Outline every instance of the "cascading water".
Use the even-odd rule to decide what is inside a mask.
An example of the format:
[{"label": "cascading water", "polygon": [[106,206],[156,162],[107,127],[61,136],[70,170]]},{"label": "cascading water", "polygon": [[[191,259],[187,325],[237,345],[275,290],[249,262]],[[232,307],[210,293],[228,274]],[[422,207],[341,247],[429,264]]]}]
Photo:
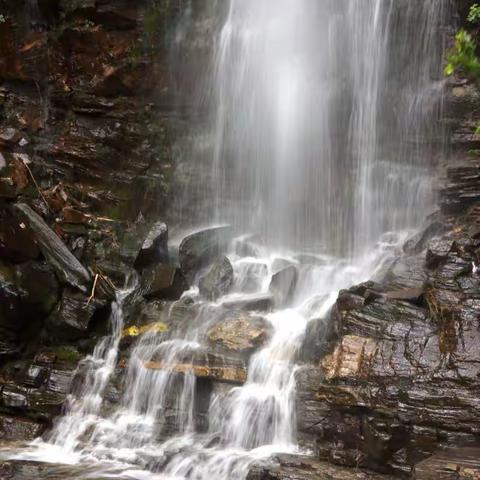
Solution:
[{"label": "cascading water", "polygon": [[[163,472],[160,478],[220,480],[245,478],[252,462],[276,452],[297,452],[295,408],[295,366],[309,320],[325,319],[339,289],[372,277],[395,252],[408,230],[419,225],[432,201],[430,158],[427,150],[441,106],[439,24],[447,4],[441,0],[408,1],[400,0],[229,0],[225,22],[218,36],[208,101],[211,119],[196,146],[205,158],[195,157],[195,151],[183,154],[208,167],[195,178],[196,185],[185,184],[188,193],[178,228],[194,228],[192,217],[200,224],[229,223],[249,248],[232,249],[229,255],[236,276],[232,293],[214,303],[201,300],[195,287],[163,314],[167,322],[185,302],[195,300],[197,316],[165,333],[146,333],[133,349],[127,365],[123,397],[118,407],[108,414],[102,411],[102,397],[115,366],[122,327],[119,315],[113,315],[113,331],[85,363],[87,383],[70,399],[67,413],[59,420],[46,442],[35,442],[36,451],[21,455],[46,460],[47,451],[58,461],[100,462],[98,467],[121,478],[147,478],[148,472]],[[208,355],[205,339],[208,329],[224,317],[232,301],[267,292],[279,263],[295,266],[298,276],[295,292],[286,305],[279,304],[265,317],[270,327],[269,341],[249,359],[248,376],[242,386],[213,387],[210,404],[204,411],[209,424],[201,428],[196,421],[199,381],[196,376],[197,359]]]}]

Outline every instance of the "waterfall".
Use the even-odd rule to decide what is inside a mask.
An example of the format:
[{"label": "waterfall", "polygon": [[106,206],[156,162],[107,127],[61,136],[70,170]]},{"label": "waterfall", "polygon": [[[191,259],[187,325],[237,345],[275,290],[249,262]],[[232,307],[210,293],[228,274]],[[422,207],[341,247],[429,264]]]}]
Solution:
[{"label": "waterfall", "polygon": [[[184,213],[179,210],[178,229],[222,222],[232,225],[241,242],[247,237],[250,249],[247,255],[233,248],[228,255],[234,267],[235,282],[232,294],[213,303],[201,299],[195,287],[163,313],[171,321],[185,302],[195,300],[196,316],[166,333],[147,333],[134,345],[126,369],[123,396],[113,412],[102,412],[102,397],[116,364],[122,326],[121,298],[113,315],[112,335],[103,340],[85,364],[87,381],[69,400],[67,410],[45,442],[36,442],[36,458],[45,460],[45,450],[54,448],[58,459],[68,454],[73,462],[99,462],[99,468],[130,478],[149,478],[150,472],[162,472],[162,478],[208,480],[245,479],[252,462],[278,452],[298,453],[295,412],[295,370],[308,322],[327,318],[339,290],[372,277],[395,252],[410,230],[418,227],[433,203],[431,145],[435,142],[441,108],[441,46],[439,28],[447,4],[441,0],[232,0],[215,4],[226,15],[215,41],[208,91],[202,95],[210,114],[192,150],[182,154],[200,167],[193,184],[186,182]],[[280,261],[295,266],[298,276],[295,292],[285,305],[279,305],[264,317],[271,331],[267,343],[249,358],[245,383],[212,388],[204,429],[195,420],[200,382],[195,372],[196,359],[209,354],[205,343],[207,330],[224,316],[230,301],[266,293]]]}]

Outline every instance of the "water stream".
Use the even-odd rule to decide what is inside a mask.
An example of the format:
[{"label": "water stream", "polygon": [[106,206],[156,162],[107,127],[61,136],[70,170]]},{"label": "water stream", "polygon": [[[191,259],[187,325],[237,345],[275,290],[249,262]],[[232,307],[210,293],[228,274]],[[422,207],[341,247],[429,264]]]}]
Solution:
[{"label": "water stream", "polygon": [[[222,28],[216,38],[207,100],[211,117],[202,134],[203,145],[182,154],[202,166],[193,184],[184,185],[184,210],[178,210],[178,229],[194,229],[197,224],[229,223],[246,249],[232,247],[228,255],[234,267],[235,281],[233,292],[213,303],[201,299],[195,286],[164,312],[166,323],[176,315],[175,310],[194,301],[196,315],[167,333],[147,333],[135,344],[127,364],[122,398],[113,410],[103,409],[105,392],[116,367],[123,319],[122,304],[129,292],[120,292],[112,313],[112,332],[79,367],[85,382],[70,395],[65,413],[45,439],[36,442],[16,457],[77,465],[97,465],[96,470],[120,478],[147,478],[208,480],[245,479],[251,463],[277,452],[298,453],[295,411],[295,371],[308,322],[327,318],[339,290],[375,276],[397,253],[408,232],[418,227],[433,204],[431,147],[441,109],[441,43],[438,29],[448,3],[441,0],[229,0]],[[297,267],[298,279],[293,298],[264,315],[270,331],[268,342],[248,359],[247,380],[240,385],[202,383],[195,374],[196,360],[208,354],[206,332],[229,312],[228,302],[267,292],[272,277],[281,263]],[[199,391],[210,387],[208,406],[199,407]],[[204,423],[199,426],[199,409]]]}]

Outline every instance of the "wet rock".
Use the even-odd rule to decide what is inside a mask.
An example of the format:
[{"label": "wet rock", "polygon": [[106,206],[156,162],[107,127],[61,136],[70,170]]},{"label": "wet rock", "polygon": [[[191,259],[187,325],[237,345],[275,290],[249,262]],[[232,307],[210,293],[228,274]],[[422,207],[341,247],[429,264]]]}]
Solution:
[{"label": "wet rock", "polygon": [[160,359],[153,359],[145,364],[146,368],[154,370],[170,370],[180,374],[184,374],[190,372],[198,378],[221,382],[237,384],[241,384],[245,382],[247,378],[247,371],[246,366],[243,360],[239,358],[224,355],[204,349],[183,352],[183,358],[178,358],[175,363],[170,363]]},{"label": "wet rock", "polygon": [[243,260],[236,263],[236,273],[234,281],[236,289],[244,293],[254,293],[260,291],[264,281],[268,275],[268,267],[265,263],[258,261],[253,261]]},{"label": "wet rock", "polygon": [[17,204],[15,207],[20,217],[27,225],[31,230],[44,256],[54,268],[60,278],[67,283],[86,292],[91,280],[90,274],[68,249],[61,239],[54,233],[41,217],[37,214],[26,204]]},{"label": "wet rock", "polygon": [[15,266],[15,282],[23,292],[22,298],[22,302],[34,309],[43,315],[48,315],[52,310],[58,300],[58,294],[59,288],[57,280],[50,266],[42,262],[27,262]]},{"label": "wet rock", "polygon": [[200,269],[205,267],[217,257],[225,252],[232,238],[232,228],[227,226],[209,228],[189,235],[182,240],[179,249],[179,259],[182,270],[188,280],[191,281],[196,274]]},{"label": "wet rock", "polygon": [[1,178],[0,176],[0,199],[12,200],[16,198],[18,194],[16,186],[14,182],[11,178],[7,177],[8,178]]},{"label": "wet rock", "polygon": [[389,290],[397,290],[422,289],[424,286],[428,276],[424,270],[424,258],[421,254],[417,256],[407,256],[396,259],[384,277],[383,282],[387,285]]},{"label": "wet rock", "polygon": [[199,283],[199,292],[206,298],[213,301],[226,294],[229,292],[233,285],[234,277],[234,273],[232,265],[227,257],[223,257],[223,258],[216,260],[205,275],[200,278]]},{"label": "wet rock", "polygon": [[[440,191],[441,199],[440,205],[443,213],[447,215],[456,214],[461,214],[474,204],[480,201],[480,163],[476,162],[470,162],[460,165],[450,166],[447,170],[447,182]],[[472,136],[470,131],[468,138],[470,139]]]},{"label": "wet rock", "polygon": [[97,307],[96,301],[89,301],[89,297],[77,291],[66,288],[63,292],[61,300],[53,312],[47,320],[47,326],[52,337],[67,340],[73,340],[81,338],[87,335],[90,322]]},{"label": "wet rock", "polygon": [[0,460],[0,478],[3,480],[30,480],[34,479],[41,480],[73,480],[80,480],[85,474],[87,470],[94,480],[108,480],[108,476],[103,476],[96,473],[94,467],[87,468],[76,466],[66,466],[61,464],[57,464],[18,460]]},{"label": "wet rock", "polygon": [[22,136],[20,132],[14,128],[9,127],[0,129],[0,145],[6,147],[13,147],[21,140]]},{"label": "wet rock", "polygon": [[33,236],[31,231],[27,229],[25,224],[18,220],[9,207],[0,207],[0,257],[13,262],[20,262],[38,258],[40,254],[40,249]]},{"label": "wet rock", "polygon": [[421,462],[415,466],[414,474],[416,479],[421,480],[474,480],[480,477],[480,447],[469,447],[450,449],[439,453]]},{"label": "wet rock", "polygon": [[158,222],[153,225],[144,241],[142,246],[134,262],[134,268],[139,271],[141,271],[147,267],[159,263],[168,264],[169,260],[168,249],[168,228],[166,224],[162,222]]},{"label": "wet rock", "polygon": [[7,385],[3,387],[1,394],[1,403],[3,407],[8,408],[14,410],[25,410],[28,404],[27,391],[15,386]]},{"label": "wet rock", "polygon": [[454,241],[444,238],[437,238],[432,240],[428,244],[428,248],[426,258],[426,264],[427,268],[434,268],[438,267],[441,262],[446,260],[448,255],[452,249],[454,245]]},{"label": "wet rock", "polygon": [[355,468],[351,469],[344,468],[320,461],[312,457],[285,454],[283,455],[277,455],[268,461],[258,462],[251,467],[246,480],[315,480],[319,479],[332,480],[386,480],[394,478],[373,472],[363,471]]},{"label": "wet rock", "polygon": [[241,353],[248,353],[254,350],[263,344],[267,339],[270,329],[268,322],[260,317],[252,317],[248,315],[240,313],[239,315],[232,315],[232,318],[227,318],[216,325],[207,332],[207,337],[212,345],[226,350]]},{"label": "wet rock", "polygon": [[296,267],[292,265],[279,271],[273,275],[269,288],[269,291],[274,297],[276,305],[285,305],[293,298],[298,278],[298,272]]},{"label": "wet rock", "polygon": [[273,295],[267,294],[259,294],[257,295],[250,295],[246,296],[236,299],[225,301],[222,304],[225,308],[230,309],[234,309],[246,311],[252,311],[265,312],[269,311],[273,308],[274,300]]},{"label": "wet rock", "polygon": [[178,300],[181,296],[188,286],[181,270],[173,265],[157,265],[144,270],[141,280],[141,287],[143,295],[147,298],[153,298],[171,300]]},{"label": "wet rock", "polygon": [[421,305],[423,302],[424,293],[425,293],[423,288],[414,288],[410,289],[400,290],[394,291],[390,291],[385,293],[386,297],[391,300],[397,300],[404,301],[412,303],[416,305]]},{"label": "wet rock", "polygon": [[404,252],[409,255],[417,255],[421,253],[426,249],[428,241],[432,238],[443,233],[448,230],[448,227],[442,222],[438,220],[434,220],[419,232],[417,233],[407,240],[403,247]]},{"label": "wet rock", "polygon": [[0,437],[4,441],[31,441],[40,436],[45,429],[45,425],[23,418],[21,418],[4,415],[0,415]]},{"label": "wet rock", "polygon": [[[332,313],[331,323],[335,326],[331,352],[320,360],[320,368],[304,368],[297,372],[297,415],[299,434],[303,444],[315,448],[320,457],[344,465],[360,465],[377,470],[408,474],[413,465],[451,442],[474,442],[479,418],[477,412],[478,400],[474,392],[478,387],[478,367],[473,366],[480,353],[476,344],[480,339],[474,325],[478,318],[472,309],[476,303],[472,298],[465,302],[466,292],[474,292],[473,277],[468,267],[468,247],[454,248],[441,248],[442,262],[428,274],[425,288],[412,290],[401,288],[403,281],[393,290],[368,282],[341,293]],[[421,265],[424,260],[420,257],[415,257]]]}]

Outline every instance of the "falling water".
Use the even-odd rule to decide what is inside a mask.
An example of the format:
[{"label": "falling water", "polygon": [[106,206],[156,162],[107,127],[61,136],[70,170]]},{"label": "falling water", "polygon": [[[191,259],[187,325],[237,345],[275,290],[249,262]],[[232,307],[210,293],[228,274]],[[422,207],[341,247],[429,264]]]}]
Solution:
[{"label": "falling water", "polygon": [[[74,462],[102,462],[102,468],[126,478],[147,478],[148,472],[162,472],[162,478],[209,480],[244,479],[252,462],[276,452],[298,452],[295,412],[295,367],[309,320],[326,319],[339,289],[372,277],[395,252],[409,230],[418,227],[433,202],[431,148],[437,133],[436,123],[441,112],[441,45],[439,30],[447,3],[441,0],[229,0],[226,17],[216,39],[210,89],[202,95],[211,114],[192,150],[182,154],[200,167],[192,183],[186,182],[177,227],[194,229],[195,224],[229,223],[248,250],[232,248],[229,257],[234,267],[235,283],[232,293],[214,303],[204,301],[195,286],[163,313],[165,321],[176,325],[169,333],[145,333],[133,348],[126,368],[123,398],[111,413],[102,411],[102,398],[116,364],[121,328],[121,300],[113,314],[113,334],[102,341],[84,364],[87,382],[69,398],[66,414],[59,420],[46,443],[36,442],[40,458],[53,447],[58,459],[66,455]],[[246,380],[241,386],[213,385],[209,405],[200,408],[206,424],[198,424],[200,380],[196,376],[197,361],[211,354],[206,346],[206,332],[229,312],[231,301],[267,293],[272,276],[278,271],[278,262],[295,266],[299,277],[295,291],[287,305],[279,305],[264,317],[270,327],[269,341],[249,359]],[[197,314],[184,322],[171,321],[192,301]],[[215,3],[222,12],[226,2]]]}]

